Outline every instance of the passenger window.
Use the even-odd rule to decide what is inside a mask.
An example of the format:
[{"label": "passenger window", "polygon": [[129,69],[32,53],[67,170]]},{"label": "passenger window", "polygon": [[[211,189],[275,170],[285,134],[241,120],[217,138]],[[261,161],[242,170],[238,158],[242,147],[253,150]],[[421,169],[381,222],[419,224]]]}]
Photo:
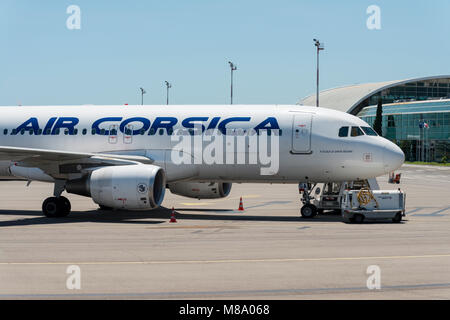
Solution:
[{"label": "passenger window", "polygon": [[370,127],[361,127],[363,131],[364,131],[366,135],[373,136],[378,136],[378,134]]},{"label": "passenger window", "polygon": [[339,130],[339,137],[347,137],[348,135],[349,127],[345,126],[346,127],[341,127]]},{"label": "passenger window", "polygon": [[358,127],[355,126],[351,128],[351,136],[354,137],[364,135],[363,131]]}]

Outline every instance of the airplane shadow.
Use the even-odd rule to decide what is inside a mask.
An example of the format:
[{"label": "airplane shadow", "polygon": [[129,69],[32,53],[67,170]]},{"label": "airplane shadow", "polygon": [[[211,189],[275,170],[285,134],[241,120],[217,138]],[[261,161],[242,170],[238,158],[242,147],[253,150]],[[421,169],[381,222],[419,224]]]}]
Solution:
[{"label": "airplane shadow", "polygon": [[[61,218],[50,218],[43,216],[42,212],[37,210],[0,210],[0,216],[23,216],[24,218],[6,221],[0,221],[0,227],[61,224],[86,222],[101,223],[112,223],[149,225],[165,223],[170,219],[171,212],[171,208],[161,207],[154,210],[146,211],[102,210],[78,211],[72,211],[69,216]],[[185,208],[175,209],[176,218],[178,221],[187,220],[212,221],[264,221],[285,222],[306,223],[329,222],[342,222],[341,217],[336,215],[320,215],[312,219],[303,219],[299,216],[292,216],[248,215],[244,212],[228,209]]]}]

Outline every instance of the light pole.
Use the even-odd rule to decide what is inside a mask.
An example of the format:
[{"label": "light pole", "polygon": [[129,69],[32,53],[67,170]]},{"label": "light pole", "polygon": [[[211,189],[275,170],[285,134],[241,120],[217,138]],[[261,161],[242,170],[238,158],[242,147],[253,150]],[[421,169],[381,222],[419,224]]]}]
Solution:
[{"label": "light pole", "polygon": [[172,84],[167,81],[165,81],[166,86],[167,90],[166,101],[167,105],[169,105],[169,90],[172,86]]},{"label": "light pole", "polygon": [[143,97],[145,93],[146,95],[146,90],[145,92],[144,88],[140,87],[141,95],[141,105],[143,105]]},{"label": "light pole", "polygon": [[316,106],[319,107],[319,54],[320,50],[324,50],[324,43],[320,43],[319,40],[315,39],[312,40],[314,41],[316,48],[317,46],[317,64],[316,89]]},{"label": "light pole", "polygon": [[236,69],[237,71],[237,66],[232,63],[231,61],[227,62],[229,63],[231,71],[231,90],[230,99],[232,105],[233,103],[233,73]]}]

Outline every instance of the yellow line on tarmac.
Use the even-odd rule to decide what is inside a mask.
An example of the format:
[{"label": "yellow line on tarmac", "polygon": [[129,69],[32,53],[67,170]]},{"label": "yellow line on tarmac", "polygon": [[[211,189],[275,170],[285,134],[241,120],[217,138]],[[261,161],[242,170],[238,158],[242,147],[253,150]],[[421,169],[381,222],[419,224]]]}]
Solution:
[{"label": "yellow line on tarmac", "polygon": [[382,256],[350,257],[311,258],[286,258],[252,259],[235,259],[213,260],[177,260],[155,261],[115,261],[81,262],[1,262],[0,266],[17,265],[95,265],[142,265],[149,264],[147,265],[166,264],[182,264],[223,263],[241,263],[264,262],[303,262],[326,261],[343,261],[366,260],[389,259],[409,259],[432,258],[439,258],[450,257],[450,254],[443,254],[439,255],[423,255],[401,256]]}]

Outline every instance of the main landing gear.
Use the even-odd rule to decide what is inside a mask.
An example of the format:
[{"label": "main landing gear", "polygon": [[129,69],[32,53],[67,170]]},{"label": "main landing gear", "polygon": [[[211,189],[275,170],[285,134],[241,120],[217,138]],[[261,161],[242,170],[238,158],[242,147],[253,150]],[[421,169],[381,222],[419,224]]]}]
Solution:
[{"label": "main landing gear", "polygon": [[63,217],[67,216],[70,212],[71,210],[71,206],[70,202],[67,198],[63,196],[58,196],[60,197],[50,197],[45,200],[42,205],[42,210],[45,216],[50,217]]},{"label": "main landing gear", "polygon": [[302,199],[301,200],[303,204],[302,209],[301,207],[300,211],[302,218],[313,218],[317,215],[318,211],[317,207],[315,205],[311,204],[311,201],[312,197],[310,196],[311,190],[312,189],[310,185],[311,184],[307,182],[305,183],[300,183],[299,186],[299,191],[302,195]]},{"label": "main landing gear", "polygon": [[57,180],[55,183],[54,192],[54,196],[48,198],[43,202],[42,206],[42,210],[45,216],[53,218],[54,217],[65,217],[70,213],[71,209],[71,205],[69,200],[65,197],[60,195],[65,190],[65,181]]}]

